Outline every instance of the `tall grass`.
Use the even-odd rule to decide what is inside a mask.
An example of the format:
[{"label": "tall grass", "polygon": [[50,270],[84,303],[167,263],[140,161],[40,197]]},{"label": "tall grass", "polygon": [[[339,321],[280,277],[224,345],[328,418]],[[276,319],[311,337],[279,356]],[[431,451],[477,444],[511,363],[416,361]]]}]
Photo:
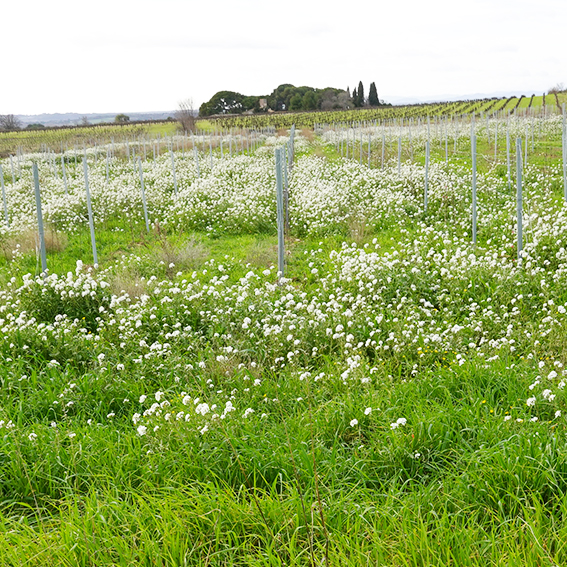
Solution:
[{"label": "tall grass", "polygon": [[[80,226],[49,253],[51,275],[21,277],[37,262],[32,247],[2,258],[0,362],[0,565],[53,566],[379,565],[412,566],[560,565],[566,563],[567,462],[565,410],[567,223],[556,171],[543,174],[535,163],[528,173],[529,239],[521,263],[509,249],[515,238],[507,214],[512,202],[501,178],[489,166],[479,185],[484,217],[476,249],[469,244],[468,171],[463,165],[439,169],[433,177],[430,215],[419,210],[422,180],[418,166],[406,166],[401,177],[392,168],[379,175],[338,158],[315,138],[310,146],[328,157],[296,164],[292,189],[310,206],[324,193],[325,197],[288,240],[286,279],[279,285],[275,269],[275,236],[269,231],[188,231],[157,223],[150,235],[114,215],[99,222],[101,268],[74,262],[89,253],[88,231]],[[217,168],[224,185],[245,178],[241,161]],[[234,222],[211,207],[207,222]],[[263,182],[260,159],[250,163],[260,188]],[[445,202],[447,179],[457,198]],[[154,184],[163,183],[156,167]]]}]

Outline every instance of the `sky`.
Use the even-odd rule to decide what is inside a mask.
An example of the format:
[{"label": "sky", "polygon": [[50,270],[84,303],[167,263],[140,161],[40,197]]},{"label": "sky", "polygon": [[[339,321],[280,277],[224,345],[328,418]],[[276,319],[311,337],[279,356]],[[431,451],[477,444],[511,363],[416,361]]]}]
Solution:
[{"label": "sky", "polygon": [[97,0],[91,3],[74,0],[3,0],[0,12],[0,114],[144,112],[176,109],[181,100],[192,99],[196,109],[220,90],[231,90],[247,95],[268,95],[282,82],[299,86],[352,88],[362,81],[367,94],[370,82],[376,82],[379,98],[395,103],[409,99],[424,100],[468,97],[477,93],[540,94],[560,82],[567,84],[567,66],[564,60],[564,29],[567,13],[566,0],[380,0],[351,2],[294,0],[284,2],[240,0],[206,2],[186,0]]}]

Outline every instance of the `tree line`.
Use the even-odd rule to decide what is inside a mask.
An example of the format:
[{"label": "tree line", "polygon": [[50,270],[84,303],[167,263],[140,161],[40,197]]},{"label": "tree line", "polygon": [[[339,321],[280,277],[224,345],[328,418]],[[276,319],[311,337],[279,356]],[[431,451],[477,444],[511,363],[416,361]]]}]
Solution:
[{"label": "tree line", "polygon": [[376,86],[374,82],[370,84],[368,97],[365,97],[362,80],[351,94],[349,87],[345,90],[330,87],[319,89],[307,86],[297,87],[291,84],[280,84],[270,95],[256,96],[250,96],[235,92],[223,90],[218,92],[208,101],[203,103],[199,109],[199,116],[206,116],[228,114],[249,114],[280,111],[346,110],[354,108],[386,106],[388,104],[379,99]]}]

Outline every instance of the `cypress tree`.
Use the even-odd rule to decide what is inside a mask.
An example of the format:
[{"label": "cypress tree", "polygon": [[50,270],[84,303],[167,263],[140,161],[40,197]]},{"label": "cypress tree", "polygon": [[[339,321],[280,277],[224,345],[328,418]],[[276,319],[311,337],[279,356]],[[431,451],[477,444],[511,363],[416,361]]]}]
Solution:
[{"label": "cypress tree", "polygon": [[358,87],[358,92],[357,90],[358,98],[358,105],[359,107],[363,107],[365,103],[364,92],[364,88],[362,82],[363,81],[360,81]]},{"label": "cypress tree", "polygon": [[358,98],[356,86],[353,90],[352,97],[352,99],[354,107],[358,107]]},{"label": "cypress tree", "polygon": [[368,100],[369,107],[370,106],[379,106],[380,103],[379,100],[375,83],[373,81],[370,85]]}]

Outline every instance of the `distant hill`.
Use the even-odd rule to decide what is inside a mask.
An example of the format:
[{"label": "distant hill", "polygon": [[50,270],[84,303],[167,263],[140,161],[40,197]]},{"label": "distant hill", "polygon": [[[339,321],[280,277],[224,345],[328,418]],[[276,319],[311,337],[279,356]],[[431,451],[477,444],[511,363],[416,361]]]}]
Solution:
[{"label": "distant hill", "polygon": [[113,122],[117,114],[125,114],[130,117],[130,121],[145,120],[164,120],[175,115],[175,109],[168,111],[144,112],[127,112],[105,113],[62,113],[30,115],[16,115],[21,122],[23,127],[29,124],[42,124],[47,127],[56,126],[67,126],[80,124],[83,118],[86,117],[90,124],[94,124],[106,122]]}]

